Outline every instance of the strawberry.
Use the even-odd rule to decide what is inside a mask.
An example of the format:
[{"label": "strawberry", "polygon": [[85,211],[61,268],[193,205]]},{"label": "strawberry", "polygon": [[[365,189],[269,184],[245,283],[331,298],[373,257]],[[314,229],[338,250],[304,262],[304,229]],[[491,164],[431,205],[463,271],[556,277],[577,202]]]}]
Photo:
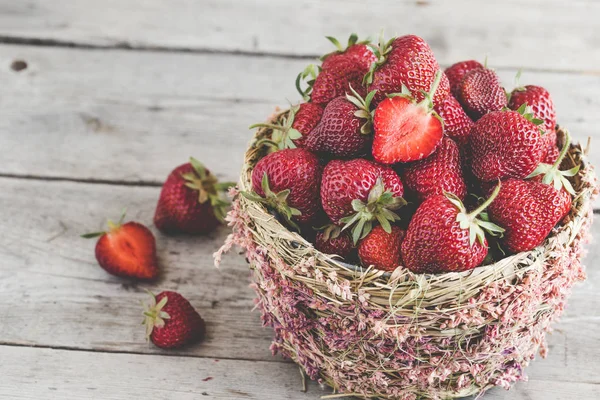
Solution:
[{"label": "strawberry", "polygon": [[277,123],[259,123],[250,126],[250,129],[259,128],[268,128],[272,130],[272,134],[270,138],[261,140],[258,144],[265,144],[269,146],[269,151],[272,152],[287,148],[303,147],[306,137],[320,121],[323,113],[323,108],[317,104],[311,103],[303,103],[299,105],[291,107],[286,117],[281,117]]},{"label": "strawberry", "polygon": [[374,137],[372,151],[374,159],[379,162],[387,164],[420,160],[432,154],[442,137],[443,129],[441,120],[433,110],[432,99],[438,88],[442,74],[438,72],[429,93],[418,103],[408,95],[405,87],[403,93],[383,100],[377,107],[374,114]]},{"label": "strawberry", "polygon": [[435,106],[434,109],[443,120],[444,133],[458,143],[462,147],[466,146],[468,141],[473,124],[473,122],[465,112],[454,96],[450,95],[441,103]]},{"label": "strawberry", "polygon": [[144,304],[144,319],[143,324],[146,325],[146,333],[147,339],[151,340],[157,347],[168,349],[181,347],[203,339],[205,335],[205,322],[198,313],[186,299],[178,293],[171,291],[164,291],[155,297],[151,292],[151,302],[148,304]]},{"label": "strawberry", "polygon": [[[368,87],[369,92],[375,90],[376,94],[373,102],[375,106],[385,99],[386,95],[401,92],[404,85],[419,102],[425,98],[424,93],[431,92],[437,74],[440,69],[435,57],[428,44],[420,37],[413,35],[398,37],[385,42],[381,37],[378,46],[371,46],[378,60],[372,66],[364,80]],[[434,104],[441,103],[449,93],[449,80],[442,71],[438,88],[433,99]]]},{"label": "strawberry", "polygon": [[402,256],[406,267],[415,273],[432,273],[465,271],[476,267],[484,261],[488,251],[487,241],[485,236],[484,229],[492,233],[502,232],[501,228],[482,218],[477,218],[494,200],[500,188],[500,184],[487,200],[472,212],[468,212],[461,201],[455,196],[451,194],[431,196],[420,205],[409,224],[402,246]]},{"label": "strawberry", "polygon": [[[554,131],[556,126],[556,113],[553,101],[548,91],[542,87],[533,85],[521,86],[517,85],[517,87],[511,92],[508,107],[513,110],[517,110],[525,103],[530,107],[534,117],[543,121],[542,129],[545,131]],[[520,70],[516,79],[518,81],[520,77]]]},{"label": "strawberry", "polygon": [[433,195],[445,194],[444,192],[452,193],[463,201],[467,193],[466,192],[466,186],[463,175],[460,152],[456,143],[448,137],[444,137],[435,152],[428,157],[410,164],[403,171],[402,178],[404,185],[409,189],[417,194],[420,202]]},{"label": "strawberry", "polygon": [[335,98],[326,106],[319,124],[314,128],[305,141],[305,147],[314,152],[340,157],[354,157],[364,155],[368,152],[372,138],[370,134],[372,130],[372,116],[370,110],[370,105],[374,92],[369,93],[364,100],[353,88],[349,88],[353,94]]},{"label": "strawberry", "polygon": [[483,69],[484,67],[482,64],[475,60],[468,60],[456,63],[452,65],[445,70],[445,73],[448,78],[451,92],[454,96],[457,96],[459,86],[465,74],[475,69]]},{"label": "strawberry", "polygon": [[401,244],[405,235],[405,231],[396,226],[392,226],[390,233],[386,232],[379,224],[364,238],[359,242],[358,249],[358,253],[362,266],[367,267],[372,265],[379,269],[387,271],[392,271],[402,264],[401,250]]},{"label": "strawberry", "polygon": [[486,68],[484,69],[475,69],[465,74],[457,90],[457,99],[471,118],[476,121],[484,115],[489,112],[502,110],[507,104],[506,94],[500,83],[499,79],[495,71]]},{"label": "strawberry", "polygon": [[275,211],[294,227],[296,222],[303,224],[312,222],[317,216],[320,210],[319,191],[322,169],[318,158],[306,149],[297,148],[295,149],[285,149],[267,155],[258,162],[252,172],[252,188],[254,193],[241,192],[245,197],[251,200],[264,203],[267,207]]},{"label": "strawberry", "polygon": [[548,148],[546,153],[542,160],[542,163],[549,164],[554,164],[557,159],[558,159],[560,152],[560,151],[556,145],[553,145]]},{"label": "strawberry", "polygon": [[474,124],[471,134],[470,143],[472,154],[472,172],[480,181],[492,181],[509,177],[518,178],[524,178],[534,171],[543,156],[544,146],[538,127],[525,116],[516,111],[495,111],[485,115]]},{"label": "strawberry", "polygon": [[109,230],[105,232],[98,232],[81,235],[85,238],[92,238],[99,237],[95,249],[96,258],[101,267],[110,274],[122,277],[144,280],[152,280],[158,276],[159,270],[157,266],[156,245],[154,234],[145,226],[136,222],[128,222],[123,225],[124,213],[118,223],[108,222]]},{"label": "strawberry", "polygon": [[190,157],[190,162],[179,166],[172,171],[163,185],[154,216],[154,224],[161,232],[166,233],[207,234],[223,223],[228,203],[223,199],[224,192],[236,183],[228,182],[219,183],[215,176],[210,173],[198,160]]},{"label": "strawberry", "polygon": [[340,227],[335,225],[331,224],[318,232],[314,244],[316,249],[323,253],[328,254],[337,255],[345,259],[349,258],[355,249],[350,234],[346,231],[342,232]]},{"label": "strawberry", "polygon": [[[372,51],[366,46],[364,42],[357,43],[357,35],[351,35],[348,43],[348,47],[344,50],[337,40],[330,37],[326,37],[338,47],[338,52],[332,53],[325,56],[320,73],[316,74],[316,67],[310,66],[299,75],[296,82],[296,86],[305,99],[308,99],[309,95],[312,102],[319,104],[324,105],[348,92],[351,87],[362,96],[365,96],[366,90],[363,84],[363,77],[369,71],[371,64],[375,62],[376,58]],[[314,77],[314,81],[308,83],[310,87],[306,90],[302,90],[300,86],[300,81],[308,77]]]},{"label": "strawberry", "polygon": [[352,227],[353,239],[354,243],[370,232],[374,220],[378,220],[387,232],[391,232],[391,227],[388,221],[394,221],[399,218],[393,211],[406,203],[402,198],[404,191],[402,183],[397,174],[390,168],[362,159],[355,159],[350,161],[334,160],[329,162],[324,169],[321,185],[321,199],[324,211],[335,224],[344,225],[344,229]]}]

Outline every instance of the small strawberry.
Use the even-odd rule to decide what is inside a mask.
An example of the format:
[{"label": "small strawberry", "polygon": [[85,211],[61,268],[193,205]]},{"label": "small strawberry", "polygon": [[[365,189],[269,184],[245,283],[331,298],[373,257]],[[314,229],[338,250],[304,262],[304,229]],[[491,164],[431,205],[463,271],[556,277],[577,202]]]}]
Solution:
[{"label": "small strawberry", "polygon": [[323,177],[321,185],[321,199],[324,211],[335,224],[345,224],[344,229],[352,227],[353,239],[355,244],[359,238],[366,236],[372,228],[373,221],[379,221],[386,231],[391,232],[391,227],[389,221],[394,221],[399,218],[393,211],[402,206],[405,202],[402,198],[404,191],[402,183],[397,174],[390,168],[362,159],[355,159],[350,161],[334,160],[328,163],[323,172]]},{"label": "small strawberry", "polygon": [[475,69],[484,69],[484,66],[479,62],[475,60],[468,60],[456,63],[452,65],[445,70],[445,73],[448,78],[451,92],[456,97],[458,93],[458,88],[463,79],[465,74]]},{"label": "small strawberry", "polygon": [[488,199],[472,212],[468,212],[460,200],[455,196],[451,194],[431,196],[420,205],[410,223],[404,240],[402,244],[402,256],[406,267],[415,273],[432,273],[465,271],[476,267],[484,261],[488,251],[487,241],[485,236],[484,229],[492,233],[500,233],[503,229],[482,218],[478,218],[486,207],[492,203],[498,194],[500,187],[500,183]]},{"label": "small strawberry", "polygon": [[85,238],[92,238],[99,237],[95,249],[96,258],[101,267],[111,274],[122,277],[144,280],[151,280],[158,276],[159,270],[157,266],[156,245],[154,236],[148,228],[138,222],[128,222],[123,225],[124,213],[118,223],[108,222],[109,230],[105,232],[98,232],[81,235]]},{"label": "small strawberry", "polygon": [[542,160],[542,163],[549,164],[554,164],[557,159],[558,159],[560,152],[559,148],[555,145],[548,147],[546,154]]},{"label": "small strawberry", "polygon": [[196,159],[190,157],[190,162],[179,166],[172,171],[163,185],[154,216],[154,224],[161,232],[169,234],[175,233],[198,234],[207,234],[223,223],[228,203],[222,197],[228,188],[236,184],[231,182],[218,182],[217,178]]},{"label": "small strawberry", "polygon": [[460,151],[456,143],[448,137],[444,137],[434,153],[426,158],[407,165],[402,174],[402,179],[405,186],[409,189],[417,194],[420,202],[431,196],[443,194],[446,192],[456,195],[459,199],[464,200],[466,194],[466,185],[463,175]]},{"label": "small strawberry", "polygon": [[450,95],[441,103],[435,106],[434,109],[443,120],[444,133],[451,138],[462,147],[466,146],[468,142],[473,123],[469,116],[465,112],[454,96]]},{"label": "small strawberry", "polygon": [[[365,77],[364,81],[368,86],[368,92],[375,90],[376,94],[373,102],[375,106],[385,99],[386,95],[401,92],[404,85],[416,100],[421,102],[425,97],[424,93],[430,92],[435,93],[432,100],[434,104],[441,103],[450,92],[448,79],[444,73],[440,71],[439,66],[428,44],[420,37],[413,35],[405,35],[385,42],[381,36],[378,47],[371,45],[373,51],[377,58],[377,62],[373,63],[369,72]],[[436,84],[437,90],[432,90],[437,72],[441,73],[440,81]]]},{"label": "small strawberry", "polygon": [[522,86],[518,83],[521,71],[519,71],[516,77],[517,87],[510,93],[508,107],[513,110],[518,110],[524,104],[531,108],[534,118],[544,121],[541,126],[544,131],[554,131],[556,127],[556,113],[553,101],[548,91],[543,87],[532,85]]},{"label": "small strawberry", "polygon": [[501,85],[498,77],[494,70],[485,68],[483,69],[475,69],[465,74],[459,86],[456,97],[466,112],[473,120],[477,120],[489,112],[502,110],[507,104],[506,93]]},{"label": "small strawberry", "polygon": [[485,115],[474,124],[470,138],[470,145],[472,153],[472,172],[481,181],[492,181],[509,177],[524,178],[534,171],[540,162],[544,151],[544,145],[538,127],[525,116],[516,111],[495,111]]},{"label": "small strawberry", "polygon": [[358,249],[358,253],[362,266],[367,267],[372,265],[379,269],[387,271],[392,271],[402,264],[401,245],[405,235],[405,231],[396,226],[392,226],[390,233],[386,232],[379,224],[364,238],[359,242]]},{"label": "small strawberry", "polygon": [[252,172],[252,188],[254,193],[241,192],[248,199],[264,203],[267,207],[275,211],[289,223],[293,225],[297,222],[302,224],[311,222],[317,217],[320,210],[319,191],[322,169],[318,158],[306,149],[297,148],[295,149],[285,149],[267,155],[258,162]]},{"label": "small strawberry", "polygon": [[144,319],[143,324],[146,325],[146,333],[147,339],[151,340],[155,345],[161,348],[168,349],[180,347],[202,340],[205,335],[205,322],[198,313],[186,299],[178,293],[170,291],[164,291],[155,296],[151,293],[151,302],[148,304],[144,304]]},{"label": "small strawberry", "polygon": [[[576,175],[579,170],[579,165],[567,171],[558,170],[570,146],[570,137],[567,132],[564,146],[556,161],[551,165],[541,163],[529,177],[534,179],[529,180],[507,179],[503,184],[497,199],[489,208],[489,215],[491,219],[505,229],[502,242],[510,252],[516,253],[531,250],[541,244],[546,238],[554,226],[559,222],[569,213],[572,203],[572,196],[575,192],[568,178]],[[542,176],[541,181],[537,180],[537,176]]]},{"label": "small strawberry", "polygon": [[371,92],[364,99],[351,87],[352,94],[336,98],[326,105],[320,122],[306,138],[305,147],[314,152],[340,157],[354,157],[367,154],[372,140],[372,115],[370,109],[370,103],[375,93]]},{"label": "small strawberry", "polygon": [[349,258],[351,256],[355,249],[352,239],[348,231],[342,232],[340,227],[332,224],[317,232],[314,247],[321,252],[327,254],[337,255],[345,259]]},{"label": "small strawberry", "polygon": [[[316,73],[316,67],[310,66],[299,75],[295,85],[306,100],[310,97],[311,101],[318,104],[325,105],[334,99],[347,93],[351,87],[362,96],[366,96],[366,90],[363,84],[363,78],[376,58],[372,51],[363,42],[357,43],[357,37],[353,33],[349,40],[347,49],[343,50],[337,39],[326,37],[337,46],[339,51],[325,56],[319,74]],[[309,77],[314,78],[308,82],[308,89],[304,90],[300,87],[301,80]]]},{"label": "small strawberry", "polygon": [[420,160],[432,154],[442,138],[443,132],[443,125],[440,118],[433,110],[432,99],[437,90],[442,74],[438,72],[429,93],[427,93],[424,99],[418,103],[408,95],[406,89],[400,94],[389,97],[381,102],[377,107],[374,114],[374,136],[372,152],[375,160],[384,164],[390,164]]},{"label": "small strawberry", "polygon": [[306,137],[320,121],[323,113],[322,107],[313,103],[303,103],[299,105],[291,107],[289,113],[286,117],[281,117],[278,123],[259,123],[250,126],[250,129],[259,128],[270,128],[272,132],[271,138],[261,140],[259,144],[265,144],[269,146],[269,151],[272,152],[288,148],[303,147]]}]

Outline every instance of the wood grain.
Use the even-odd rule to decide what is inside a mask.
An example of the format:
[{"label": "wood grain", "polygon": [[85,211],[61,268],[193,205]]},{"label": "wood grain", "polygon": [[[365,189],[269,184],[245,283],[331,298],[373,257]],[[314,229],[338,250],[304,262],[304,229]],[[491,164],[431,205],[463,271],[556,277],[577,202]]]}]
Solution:
[{"label": "wood grain", "polygon": [[[258,312],[252,313],[254,295],[248,285],[248,271],[243,257],[234,254],[226,257],[220,271],[213,268],[211,253],[219,247],[226,233],[226,228],[207,238],[166,237],[157,233],[160,264],[164,272],[160,281],[154,284],[135,284],[110,276],[97,266],[93,252],[94,242],[79,238],[79,234],[100,229],[106,216],[116,217],[123,206],[130,208],[129,217],[150,225],[159,188],[28,180],[0,178],[0,259],[2,263],[0,270],[0,343],[80,350],[127,353],[184,355],[190,357],[241,359],[261,361],[282,361],[271,357],[269,350],[271,331],[261,326]],[[550,355],[547,360],[534,362],[528,372],[533,379],[600,384],[597,372],[600,334],[596,328],[600,307],[600,271],[592,265],[586,283],[576,286],[564,319],[550,339]],[[175,352],[166,352],[149,345],[144,341],[139,302],[145,299],[144,287],[156,291],[164,289],[177,290],[186,296],[208,322],[208,338],[204,343]],[[590,244],[589,263],[599,256],[600,249]],[[600,234],[600,224],[594,224],[594,231]]]},{"label": "wood grain", "polygon": [[[247,127],[252,123],[266,119],[275,106],[298,101],[293,84],[296,73],[306,64],[305,60],[213,54],[180,54],[114,50],[109,51],[0,45],[0,85],[3,91],[0,101],[0,174],[21,176],[58,177],[73,179],[161,183],[172,168],[193,156],[202,160],[221,177],[236,181],[245,148],[253,133]],[[521,81],[543,85],[551,91],[555,100],[560,123],[568,127],[576,139],[585,141],[588,136],[599,142],[600,98],[597,94],[600,76],[546,72],[526,72]],[[507,86],[511,87],[516,70],[504,69],[498,71]],[[18,73],[9,68],[13,60],[25,60],[29,66]],[[590,156],[593,163],[600,164],[600,151],[592,151]]]},{"label": "wood grain", "polygon": [[448,2],[404,0],[391,3],[383,0],[364,2],[357,0],[310,1],[238,0],[109,0],[105,1],[83,0],[75,2],[34,0],[26,1],[1,0],[0,5],[0,34],[5,40],[26,39],[48,43],[61,42],[80,45],[158,48],[200,51],[221,51],[274,54],[310,57],[331,51],[332,47],[323,37],[329,35],[346,38],[351,31],[364,35],[377,35],[382,28],[389,34],[419,34],[429,42],[441,63],[448,64],[465,59],[482,58],[489,52],[495,66],[526,67],[538,69],[599,70],[600,48],[597,39],[597,17],[600,12],[600,3],[592,1],[509,1],[480,3],[466,0]]}]

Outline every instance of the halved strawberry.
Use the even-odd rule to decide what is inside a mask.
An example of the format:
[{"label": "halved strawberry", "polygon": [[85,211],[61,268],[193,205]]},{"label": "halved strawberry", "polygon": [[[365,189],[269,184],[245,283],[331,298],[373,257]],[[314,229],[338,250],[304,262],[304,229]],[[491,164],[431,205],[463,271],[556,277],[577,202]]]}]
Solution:
[{"label": "halved strawberry", "polygon": [[402,94],[393,95],[382,101],[376,108],[374,118],[374,130],[373,155],[376,161],[387,164],[420,160],[428,156],[434,152],[443,135],[443,125],[440,118],[433,110],[433,97],[441,79],[442,74],[439,70],[430,91],[423,101],[417,103],[404,89]]}]

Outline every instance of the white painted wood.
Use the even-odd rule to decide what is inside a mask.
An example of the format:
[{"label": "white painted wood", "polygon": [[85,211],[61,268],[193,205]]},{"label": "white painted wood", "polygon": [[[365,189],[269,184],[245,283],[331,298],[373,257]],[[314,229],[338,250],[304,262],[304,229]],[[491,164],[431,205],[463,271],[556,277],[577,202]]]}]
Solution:
[{"label": "white painted wood", "polygon": [[[202,160],[220,176],[237,180],[245,148],[253,133],[246,127],[267,117],[276,105],[286,105],[286,99],[296,102],[299,98],[294,89],[294,76],[307,62],[303,60],[227,55],[162,53],[115,50],[108,51],[0,45],[0,160],[0,174],[30,175],[82,179],[100,179],[133,182],[162,182],[170,170],[193,155]],[[546,86],[555,98],[560,123],[569,127],[576,139],[584,140],[591,135],[599,144],[600,108],[600,76],[543,72],[525,72],[521,81]],[[507,86],[511,87],[516,70],[504,69],[498,71]],[[12,71],[8,66],[16,59],[26,60],[28,68],[20,72]],[[590,158],[596,163],[600,162],[600,150],[594,147]]]},{"label": "white painted wood", "polygon": [[109,0],[51,1],[36,0],[24,1],[2,0],[0,4],[0,35],[6,37],[64,41],[70,43],[108,46],[159,47],[204,50],[256,52],[314,56],[328,51],[332,48],[323,36],[330,35],[346,38],[350,32],[356,31],[362,35],[377,35],[382,28],[389,34],[414,33],[423,36],[431,45],[440,61],[445,64],[471,58],[482,58],[488,52],[498,66],[599,71],[600,47],[597,38],[597,18],[600,13],[600,3],[593,1],[525,1],[479,2],[466,0],[452,1],[419,0],[385,1],[334,0],[325,2],[320,0],[294,1],[259,0],[250,2],[241,0]]},{"label": "white painted wood", "polygon": [[[170,238],[157,234],[160,264],[165,273],[157,284],[133,284],[110,276],[97,266],[93,252],[94,242],[78,238],[80,233],[101,228],[105,216],[117,216],[121,207],[128,206],[131,219],[150,224],[158,192],[157,188],[0,178],[0,269],[0,312],[3,322],[0,326],[0,343],[107,352],[184,355],[189,357],[189,368],[179,362],[175,372],[181,390],[195,390],[194,381],[186,376],[203,363],[198,357],[280,361],[269,354],[271,331],[261,327],[258,313],[251,313],[253,293],[248,287],[248,271],[243,257],[234,254],[226,257],[220,271],[213,268],[211,255],[227,233],[225,229],[207,238]],[[534,362],[527,372],[533,382],[518,385],[519,398],[554,398],[565,398],[576,393],[584,400],[599,387],[600,332],[596,328],[600,307],[600,271],[592,262],[598,258],[598,247],[590,245],[588,281],[575,287],[564,320],[549,339],[550,354],[548,359]],[[207,321],[208,337],[205,342],[179,351],[163,351],[145,343],[140,322],[140,301],[146,298],[143,288],[177,290],[186,296]],[[254,391],[269,386],[272,378],[262,378],[261,368],[243,363],[231,368],[231,374],[253,374]],[[57,363],[55,377],[69,379],[71,353],[47,361]],[[97,364],[107,371],[113,371],[111,357],[92,352],[89,363]],[[133,366],[128,373],[115,372],[125,382],[140,377]],[[0,377],[4,368],[11,368],[0,349]],[[289,371],[293,383],[296,370],[282,364],[278,369]],[[290,386],[280,390],[293,398],[296,387]],[[39,381],[37,369],[29,374],[17,374]],[[23,351],[23,360],[27,360],[26,349],[14,348],[15,355]],[[87,371],[81,375],[84,381],[94,374]],[[5,383],[13,380],[0,379],[0,394]],[[23,361],[25,368],[41,364]],[[600,235],[600,224],[594,224],[596,236]],[[498,398],[509,398],[501,391],[497,391]],[[15,394],[14,387],[4,387],[11,394]],[[174,357],[164,357],[167,365]],[[32,390],[30,396],[43,393]],[[549,381],[562,383],[548,386]]]}]

